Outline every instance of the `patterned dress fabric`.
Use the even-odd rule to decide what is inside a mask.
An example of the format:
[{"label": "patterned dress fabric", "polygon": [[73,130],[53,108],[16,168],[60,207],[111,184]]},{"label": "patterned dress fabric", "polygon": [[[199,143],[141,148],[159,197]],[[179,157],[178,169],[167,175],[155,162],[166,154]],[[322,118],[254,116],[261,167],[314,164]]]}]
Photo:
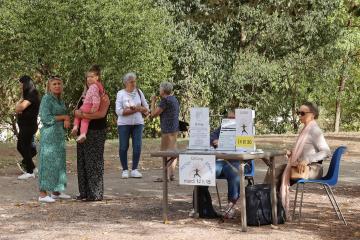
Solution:
[{"label": "patterned dress fabric", "polygon": [[39,113],[42,126],[40,132],[39,177],[39,187],[40,191],[62,192],[65,190],[67,182],[66,169],[65,133],[63,121],[56,121],[55,117],[58,115],[66,115],[66,108],[64,102],[60,99],[53,95],[48,93],[42,98],[40,106],[40,113]]},{"label": "patterned dress fabric", "polygon": [[77,159],[78,179],[80,198],[86,198],[87,200],[98,201],[103,199],[104,187],[103,179],[104,169],[104,148],[106,137],[106,129],[96,130],[89,129],[86,141],[81,144],[77,144]]},{"label": "patterned dress fabric", "polygon": [[160,121],[161,133],[165,134],[168,133],[174,133],[179,131],[179,103],[176,97],[172,95],[166,97],[163,97],[161,100],[158,106],[164,111],[160,114]]}]

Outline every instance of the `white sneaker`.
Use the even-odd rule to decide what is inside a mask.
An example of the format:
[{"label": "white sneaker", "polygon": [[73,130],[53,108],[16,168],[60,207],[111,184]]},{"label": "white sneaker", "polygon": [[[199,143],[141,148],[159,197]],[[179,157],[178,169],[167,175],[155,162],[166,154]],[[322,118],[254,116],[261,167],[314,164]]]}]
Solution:
[{"label": "white sneaker", "polygon": [[54,200],[53,198],[48,196],[44,197],[40,197],[40,195],[38,199],[39,202],[50,203],[54,203],[55,202],[55,198]]},{"label": "white sneaker", "polygon": [[86,135],[84,134],[83,134],[79,135],[79,136],[76,140],[77,143],[81,143],[85,142],[86,138]]},{"label": "white sneaker", "polygon": [[134,170],[132,170],[131,173],[131,177],[134,178],[142,178],[142,174],[136,169]]},{"label": "white sneaker", "polygon": [[25,167],[24,166],[21,161],[20,161],[16,163],[19,169],[22,173],[26,173]]},{"label": "white sneaker", "polygon": [[195,214],[195,209],[191,209],[191,211],[190,211],[188,216],[192,218],[194,218]]},{"label": "white sneaker", "polygon": [[224,214],[224,218],[227,219],[231,219],[235,218],[235,204],[234,204],[231,202],[229,202],[228,206],[227,206],[225,211]]},{"label": "white sneaker", "polygon": [[68,195],[64,193],[60,193],[60,195],[57,195],[51,194],[51,198],[56,199],[71,199],[71,196]]},{"label": "white sneaker", "polygon": [[21,180],[26,180],[31,178],[35,178],[35,174],[33,172],[32,174],[28,173],[25,173],[23,174],[17,177],[19,178],[16,179]]},{"label": "white sneaker", "polygon": [[127,170],[123,170],[122,174],[122,178],[125,179],[129,178],[129,171]]}]

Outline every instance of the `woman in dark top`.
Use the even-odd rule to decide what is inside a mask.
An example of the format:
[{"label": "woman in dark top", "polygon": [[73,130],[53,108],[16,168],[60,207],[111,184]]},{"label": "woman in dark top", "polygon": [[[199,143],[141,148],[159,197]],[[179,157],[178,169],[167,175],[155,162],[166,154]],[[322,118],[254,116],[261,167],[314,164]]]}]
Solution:
[{"label": "woman in dark top", "polygon": [[[94,113],[84,113],[79,110],[74,111],[75,117],[91,119],[89,126],[86,140],[82,143],[77,143],[77,166],[79,193],[78,200],[93,201],[101,201],[103,198],[104,188],[103,184],[104,164],[104,149],[106,137],[106,119],[107,113],[110,103],[108,95],[104,94],[101,99],[99,110]],[[100,75],[100,70],[96,74]],[[78,107],[82,105],[81,101]],[[90,68],[91,73],[93,72]]]},{"label": "woman in dark top", "polygon": [[[151,117],[155,117],[160,116],[161,138],[161,150],[177,150],[177,137],[179,129],[179,103],[176,97],[172,93],[173,85],[168,82],[164,82],[160,84],[160,92],[161,100],[155,109],[155,105],[157,97],[156,96],[152,97],[151,108]],[[175,171],[177,160],[176,158],[172,158],[167,161],[169,162],[168,177],[167,175],[168,180],[175,181]],[[155,181],[161,181],[164,179],[158,179]]]},{"label": "woman in dark top", "polygon": [[35,165],[32,159],[37,153],[35,144],[34,143],[34,136],[38,129],[37,118],[38,118],[39,108],[40,103],[39,94],[32,80],[29,76],[23,75],[19,80],[22,87],[22,98],[16,103],[15,110],[17,114],[17,121],[19,129],[19,132],[17,145],[17,149],[24,159],[18,165],[23,172],[24,173],[17,178],[20,180],[25,180],[31,178],[35,178],[34,169],[36,173]]}]

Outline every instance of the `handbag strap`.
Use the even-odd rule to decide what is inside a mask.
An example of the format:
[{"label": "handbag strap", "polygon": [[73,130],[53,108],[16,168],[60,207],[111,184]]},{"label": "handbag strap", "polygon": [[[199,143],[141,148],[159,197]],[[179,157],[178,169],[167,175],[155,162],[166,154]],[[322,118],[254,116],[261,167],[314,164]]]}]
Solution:
[{"label": "handbag strap", "polygon": [[137,92],[140,98],[141,106],[143,106],[142,99],[143,101],[142,95],[139,89],[137,87]]}]

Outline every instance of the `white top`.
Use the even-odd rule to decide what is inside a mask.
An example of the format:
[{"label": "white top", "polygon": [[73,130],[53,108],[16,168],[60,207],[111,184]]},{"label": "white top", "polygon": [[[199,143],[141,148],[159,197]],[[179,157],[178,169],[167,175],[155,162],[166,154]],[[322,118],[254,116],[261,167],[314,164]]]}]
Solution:
[{"label": "white top", "polygon": [[331,152],[322,132],[318,125],[315,125],[315,126],[311,128],[305,142],[304,148],[302,153],[300,157],[298,158],[301,160],[306,160],[310,163],[315,162],[317,162],[321,160],[324,160],[331,155]]},{"label": "white top", "polygon": [[137,89],[135,89],[132,93],[127,92],[124,88],[117,93],[116,104],[115,109],[118,116],[117,125],[142,125],[144,124],[144,120],[142,116],[142,113],[138,112],[137,112],[133,114],[124,116],[123,113],[126,108],[133,107],[139,105],[141,105],[149,110],[149,106],[142,91],[140,90],[139,89],[140,95],[139,94]]}]

